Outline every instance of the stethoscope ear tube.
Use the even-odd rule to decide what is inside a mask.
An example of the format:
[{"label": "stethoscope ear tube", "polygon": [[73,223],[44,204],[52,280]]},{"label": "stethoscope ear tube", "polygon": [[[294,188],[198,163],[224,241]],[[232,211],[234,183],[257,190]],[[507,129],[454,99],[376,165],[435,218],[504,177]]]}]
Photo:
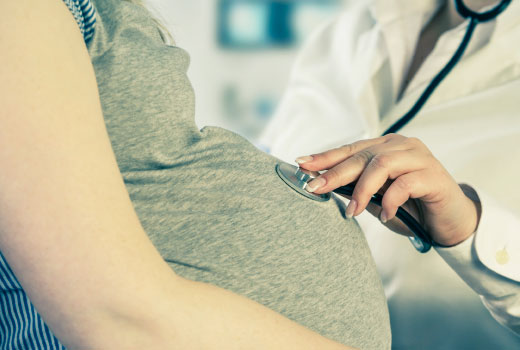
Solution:
[{"label": "stethoscope ear tube", "polygon": [[[416,102],[409,111],[386,130],[383,134],[396,133],[412,120],[417,115],[440,84],[452,70],[461,59],[470,41],[476,27],[480,23],[486,22],[494,19],[504,11],[508,7],[512,0],[503,0],[496,6],[487,11],[481,13],[473,11],[464,4],[463,0],[455,0],[455,5],[457,10],[462,17],[470,20],[466,33],[460,45],[450,60],[446,65],[434,78]],[[396,216],[416,235],[410,239],[415,248],[422,253],[427,252],[431,247],[433,242],[429,236],[417,221],[408,213],[400,207]],[[334,192],[352,195],[353,188],[351,189],[338,189]],[[375,195],[371,200],[371,202],[380,206],[381,201]]]},{"label": "stethoscope ear tube", "polygon": [[463,0],[455,0],[455,5],[458,12],[463,18],[469,18],[475,20],[480,23],[495,19],[499,15],[506,9],[511,2],[511,0],[502,0],[498,5],[491,9],[485,12],[480,13],[472,10],[466,6]]},{"label": "stethoscope ear tube", "polygon": [[[512,0],[502,0],[498,5],[491,9],[482,13],[476,12],[468,8],[462,0],[455,0],[456,9],[462,17],[470,19],[468,27],[464,37],[458,48],[450,60],[446,65],[435,77],[409,111],[384,132],[383,135],[397,132],[401,129],[416,116],[436,89],[456,65],[462,57],[470,41],[474,31],[478,23],[486,22],[495,18],[506,9]],[[431,249],[432,245],[436,245],[418,221],[403,208],[399,208],[396,215],[411,231],[415,235],[409,238],[415,248],[422,253],[426,253]],[[305,190],[305,185],[308,180],[303,173],[293,166],[285,164],[280,164],[275,168],[279,176],[293,189],[303,195],[314,200],[323,201],[327,201],[330,197],[317,196],[309,193]],[[352,197],[355,184],[351,184],[338,188],[332,192]],[[382,196],[376,193],[369,202],[382,207]]]},{"label": "stethoscope ear tube", "polygon": [[396,133],[400,130],[412,120],[415,118],[429,99],[436,89],[452,70],[461,59],[469,43],[478,22],[471,19],[468,28],[460,45],[450,60],[446,65],[434,78],[427,87],[420,97],[408,112],[398,120],[382,134],[384,136],[392,133]]},{"label": "stethoscope ear tube", "polygon": [[462,0],[455,0],[455,4],[458,11],[462,17],[470,19],[468,27],[461,43],[456,51],[450,60],[446,65],[434,78],[427,87],[420,97],[408,112],[387,129],[382,135],[386,135],[392,133],[396,133],[415,118],[437,88],[457,64],[463,56],[468,46],[475,29],[478,23],[486,22],[495,18],[506,9],[512,0],[503,0],[495,7],[488,11],[481,13],[475,12],[467,7]]}]

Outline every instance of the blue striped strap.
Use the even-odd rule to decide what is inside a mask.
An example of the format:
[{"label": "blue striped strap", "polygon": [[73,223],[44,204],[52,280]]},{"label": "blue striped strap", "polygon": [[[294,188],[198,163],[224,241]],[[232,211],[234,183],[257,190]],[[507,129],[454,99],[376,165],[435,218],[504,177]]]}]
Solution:
[{"label": "blue striped strap", "polygon": [[86,44],[88,44],[92,38],[94,34],[95,25],[96,21],[96,12],[91,0],[63,0],[73,15],[75,19],[84,38]]},{"label": "blue striped strap", "polygon": [[46,325],[34,306],[30,301],[1,252],[0,253],[0,350],[65,350],[65,348],[53,334],[47,325]]}]

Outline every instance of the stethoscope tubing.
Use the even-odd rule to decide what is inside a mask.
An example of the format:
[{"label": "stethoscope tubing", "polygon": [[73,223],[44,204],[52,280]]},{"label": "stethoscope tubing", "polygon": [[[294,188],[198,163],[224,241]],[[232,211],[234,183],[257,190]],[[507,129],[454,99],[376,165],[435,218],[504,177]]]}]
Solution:
[{"label": "stethoscope tubing", "polygon": [[382,134],[383,136],[392,133],[396,133],[411,121],[420,111],[440,84],[454,68],[463,56],[468,46],[477,25],[484,22],[495,19],[499,15],[508,7],[512,0],[502,0],[498,5],[491,9],[482,13],[476,12],[470,9],[464,4],[463,0],[455,0],[456,9],[462,17],[470,20],[466,32],[462,41],[458,48],[450,60],[446,65],[434,78],[409,111],[385,131]]},{"label": "stethoscope tubing", "polygon": [[463,56],[468,46],[475,29],[479,22],[475,19],[471,19],[463,39],[458,48],[450,60],[446,65],[434,78],[427,87],[420,97],[408,112],[385,131],[383,132],[382,136],[398,132],[413,119],[415,118],[437,88],[453,69]]},{"label": "stethoscope tubing", "polygon": [[[412,242],[418,251],[422,253],[428,252],[431,248],[433,244],[432,240],[428,234],[416,219],[404,209],[401,207],[399,207],[395,216],[400,219],[402,223],[406,225],[411,231],[415,235],[415,239],[419,239],[420,243],[413,241],[414,237],[411,237]],[[333,191],[335,193],[352,197],[355,185],[351,184],[344,186],[340,187]],[[377,205],[377,206],[382,207],[382,202],[383,196],[380,194],[375,194],[370,198],[370,203]]]},{"label": "stethoscope tubing", "polygon": [[[464,4],[463,0],[455,0],[456,9],[463,18],[469,19],[469,23],[466,32],[460,45],[447,64],[433,79],[410,110],[384,132],[383,136],[392,133],[396,133],[415,118],[437,88],[453,69],[463,56],[468,46],[477,25],[494,19],[506,9],[512,0],[502,0],[498,5],[491,9],[482,13],[476,12],[470,9]],[[431,249],[432,245],[437,245],[418,221],[404,209],[400,207],[397,212],[396,216],[412,231],[415,236],[410,238],[416,249],[422,253],[426,253]],[[338,188],[332,192],[352,197],[355,185],[350,184]],[[376,193],[369,201],[382,208],[382,195]]]},{"label": "stethoscope tubing", "polygon": [[469,18],[477,21],[480,23],[486,22],[494,19],[504,11],[508,7],[512,0],[502,0],[498,5],[491,9],[485,12],[481,13],[472,10],[466,6],[462,0],[455,0],[455,5],[458,12],[463,18]]}]

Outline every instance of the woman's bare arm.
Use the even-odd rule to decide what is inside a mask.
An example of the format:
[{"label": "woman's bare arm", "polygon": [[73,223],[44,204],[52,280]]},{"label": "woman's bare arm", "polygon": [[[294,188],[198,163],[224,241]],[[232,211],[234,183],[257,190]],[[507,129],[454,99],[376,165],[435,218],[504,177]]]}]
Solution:
[{"label": "woman's bare arm", "polygon": [[298,348],[340,349],[344,348],[252,301],[215,287],[186,280],[176,276],[154,248],[140,224],[128,195],[116,162],[105,127],[93,69],[81,35],[72,16],[61,0],[0,1],[0,248],[34,305],[57,336],[69,348],[123,349],[138,348],[158,349],[177,348],[253,349]]}]

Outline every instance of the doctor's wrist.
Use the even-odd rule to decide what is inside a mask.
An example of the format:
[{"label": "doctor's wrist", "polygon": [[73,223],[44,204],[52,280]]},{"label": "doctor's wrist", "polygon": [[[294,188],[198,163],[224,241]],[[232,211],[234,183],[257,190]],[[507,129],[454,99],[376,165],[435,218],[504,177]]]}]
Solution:
[{"label": "doctor's wrist", "polygon": [[460,228],[455,233],[448,237],[432,237],[437,245],[443,247],[453,247],[458,245],[470,238],[476,232],[479,225],[482,211],[479,197],[475,190],[470,186],[466,184],[459,184],[459,185],[465,197],[457,213],[460,221]]}]

